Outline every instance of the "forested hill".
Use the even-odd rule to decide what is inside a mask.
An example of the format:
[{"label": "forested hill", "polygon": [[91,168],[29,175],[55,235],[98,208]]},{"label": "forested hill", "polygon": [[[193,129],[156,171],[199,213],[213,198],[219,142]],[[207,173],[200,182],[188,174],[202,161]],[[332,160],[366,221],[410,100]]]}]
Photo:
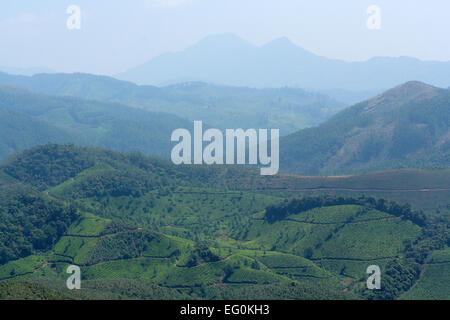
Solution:
[{"label": "forested hill", "polygon": [[172,131],[178,128],[191,128],[192,122],[167,113],[146,111],[114,103],[102,102],[94,100],[86,100],[70,97],[49,96],[30,92],[16,87],[0,86],[0,159],[4,159],[8,155],[20,150],[47,143],[70,143],[111,148],[120,151],[138,151],[151,155],[169,157],[171,148],[170,139]]},{"label": "forested hill", "polygon": [[133,83],[119,80],[110,77],[79,73],[69,74],[39,74],[31,77],[10,75],[0,72],[0,85],[6,85],[17,86],[35,92],[49,95],[68,96],[84,99],[90,99],[123,104],[155,112],[167,112],[192,121],[201,120],[219,129],[234,128],[279,128],[282,135],[292,133],[302,128],[319,125],[347,105],[322,94],[310,92],[297,88],[270,88],[260,89],[244,87],[229,87],[197,82],[183,83],[164,87],[146,86],[139,86]]},{"label": "forested hill", "polygon": [[82,176],[89,178],[82,184],[77,183],[77,192],[90,194],[98,191],[92,189],[96,183],[90,180],[95,176],[96,181],[107,180],[101,189],[103,193],[113,192],[131,194],[141,194],[158,188],[178,186],[209,187],[224,191],[244,191],[273,194],[273,193],[290,196],[298,193],[311,194],[361,195],[365,194],[410,204],[417,209],[433,212],[439,211],[448,212],[450,191],[450,170],[425,170],[407,169],[383,171],[360,175],[322,177],[318,176],[303,176],[289,175],[261,176],[259,170],[243,166],[231,165],[183,165],[177,166],[172,164],[170,160],[148,157],[138,153],[122,153],[108,149],[67,145],[49,144],[32,148],[9,156],[0,166],[0,186],[13,184],[19,181],[42,190],[53,187],[73,178],[87,170],[91,174]]},{"label": "forested hill", "polygon": [[303,130],[281,139],[280,144],[280,171],[299,174],[322,175],[345,174],[406,167],[413,168],[450,168],[450,90],[437,88],[423,83],[413,81],[394,88],[367,101],[359,103],[342,111],[326,122],[316,127]]},{"label": "forested hill", "polygon": [[[171,186],[185,186],[208,187],[212,186],[225,190],[229,189],[250,188],[250,184],[256,179],[260,179],[258,171],[239,166],[202,166],[184,165],[176,166],[169,160],[147,157],[139,153],[132,153],[128,154],[101,148],[83,147],[72,145],[65,145],[50,144],[42,146],[38,146],[12,155],[3,162],[0,168],[8,176],[41,190],[48,189],[74,177],[86,170],[93,170],[93,176],[106,178],[103,192],[124,193],[128,195],[145,193],[151,190]],[[79,186],[80,192],[86,193],[94,192],[87,180],[85,185]]]}]

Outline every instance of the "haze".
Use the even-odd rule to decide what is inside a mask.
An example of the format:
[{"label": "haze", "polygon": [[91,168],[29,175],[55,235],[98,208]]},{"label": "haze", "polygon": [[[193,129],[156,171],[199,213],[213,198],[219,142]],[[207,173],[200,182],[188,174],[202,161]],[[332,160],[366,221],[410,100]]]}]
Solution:
[{"label": "haze", "polygon": [[[42,0],[5,2],[1,4],[0,17],[0,67],[19,68],[47,68],[60,72],[82,72],[113,75],[141,64],[165,52],[181,50],[211,34],[233,33],[254,44],[261,45],[279,37],[287,37],[294,43],[318,55],[349,61],[361,61],[376,56],[409,56],[425,60],[450,61],[450,44],[448,40],[450,28],[450,2],[443,0],[419,1],[413,0],[309,1],[287,0],[282,1],[254,0],[178,0],[96,1],[78,0],[62,1]],[[82,30],[67,30],[67,7],[73,4],[82,9]],[[382,10],[381,30],[369,30],[366,25],[368,5],[377,4]]]}]

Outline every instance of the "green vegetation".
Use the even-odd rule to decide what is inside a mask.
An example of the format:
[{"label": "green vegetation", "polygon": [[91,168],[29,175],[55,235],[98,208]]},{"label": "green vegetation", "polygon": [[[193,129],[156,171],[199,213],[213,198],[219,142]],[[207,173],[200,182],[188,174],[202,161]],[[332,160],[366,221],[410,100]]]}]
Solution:
[{"label": "green vegetation", "polygon": [[326,122],[316,127],[301,130],[280,140],[280,170],[284,172],[311,175],[335,175],[359,173],[396,168],[450,169],[449,112],[450,90],[437,88],[418,82],[408,82],[369,100],[357,104],[340,112]]},{"label": "green vegetation", "polygon": [[67,292],[55,290],[38,284],[38,283],[18,281],[8,281],[4,282],[0,282],[0,300],[66,300],[70,297]]},{"label": "green vegetation", "polygon": [[43,256],[30,255],[25,258],[19,260],[11,261],[7,263],[0,266],[0,280],[4,280],[16,277],[19,275],[25,275],[30,274],[34,272],[40,268],[45,265],[45,257]]},{"label": "green vegetation", "polygon": [[0,86],[0,159],[2,160],[12,153],[36,146],[48,143],[73,143],[83,145],[92,145],[105,147],[127,152],[140,151],[146,154],[169,157],[171,146],[167,141],[173,130],[180,127],[185,128],[192,126],[192,122],[170,114],[151,112],[118,104],[66,97],[54,97],[36,94],[14,87]]},{"label": "green vegetation", "polygon": [[[379,189],[389,182],[384,174],[339,178],[312,178],[289,176],[261,177],[256,170],[240,167],[216,166],[174,166],[167,161],[149,158],[138,154],[124,154],[96,148],[86,148],[69,145],[46,145],[21,152],[8,158],[0,168],[0,181],[4,181],[0,193],[3,260],[0,264],[0,282],[3,298],[62,299],[351,299],[449,298],[444,286],[450,236],[449,219],[445,213],[423,212],[408,205],[372,197],[370,193],[347,196],[326,195],[324,190],[307,196],[296,189],[325,186],[362,189],[372,182]],[[445,186],[446,173],[438,175],[432,172],[413,171],[410,177],[402,171],[391,174],[404,177],[394,187],[421,187],[418,176],[422,175],[428,186]],[[375,292],[365,289],[366,269],[372,263],[382,268],[382,290]],[[71,263],[80,266],[82,275],[82,291],[65,290],[66,269]]]},{"label": "green vegetation", "polygon": [[[38,75],[31,77],[14,76],[0,73],[0,84],[17,86],[42,94],[74,97],[80,99],[96,100],[111,103],[118,103],[157,113],[169,113],[191,121],[200,120],[216,128],[222,129],[231,128],[279,128],[282,134],[288,134],[303,128],[316,125],[328,119],[345,105],[319,93],[315,93],[296,88],[272,88],[262,89],[220,86],[198,82],[187,83],[165,87],[141,86],[107,77],[84,74],[56,74]],[[59,123],[63,121],[71,121],[70,117],[64,109],[58,109],[51,112],[51,116],[57,117]],[[133,128],[122,123],[121,127],[129,132],[139,133],[140,128]],[[111,144],[106,147],[114,147],[119,146]],[[142,136],[136,135],[135,140]],[[138,150],[147,153],[145,149]]]},{"label": "green vegetation", "polygon": [[[383,199],[379,199],[377,200],[371,197],[353,198],[350,197],[346,198],[341,197],[337,198],[311,197],[306,197],[299,199],[293,199],[289,202],[285,201],[283,205],[276,206],[272,205],[266,209],[265,218],[270,223],[284,219],[289,215],[301,213],[316,208],[335,206],[352,205],[358,205],[363,208],[358,211],[353,215],[347,216],[346,220],[340,222],[353,222],[355,217],[367,216],[369,209],[372,219],[383,219],[382,214],[381,217],[376,212],[372,211],[375,209],[399,217],[410,220],[419,225],[424,225],[426,217],[422,212],[418,212],[412,211],[410,205],[405,205],[401,206],[394,202],[387,202]],[[311,222],[322,223],[318,221],[309,221]]]},{"label": "green vegetation", "polygon": [[43,196],[24,188],[15,186],[4,190],[0,194],[0,264],[19,258],[28,256],[37,251],[42,250],[49,250],[66,231],[78,216],[75,208],[58,202],[47,199]]},{"label": "green vegetation", "polygon": [[9,300],[67,300],[71,299],[80,300],[100,300],[109,299],[128,300],[145,299],[162,300],[175,299],[179,300],[188,299],[190,296],[175,289],[166,288],[158,286],[151,282],[139,280],[122,280],[108,279],[110,280],[92,281],[87,280],[83,281],[83,289],[79,291],[68,291],[63,281],[47,280],[31,280],[19,281],[15,280],[0,282],[0,300],[8,299]]}]

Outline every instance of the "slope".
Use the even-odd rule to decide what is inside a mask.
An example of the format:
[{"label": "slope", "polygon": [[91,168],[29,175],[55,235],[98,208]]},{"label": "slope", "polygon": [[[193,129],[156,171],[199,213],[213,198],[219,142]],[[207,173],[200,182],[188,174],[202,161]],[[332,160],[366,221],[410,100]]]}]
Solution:
[{"label": "slope", "polygon": [[280,169],[285,172],[301,174],[325,175],[344,174],[405,167],[414,168],[450,168],[450,107],[450,91],[434,87],[418,82],[408,82],[367,101],[355,105],[341,112],[325,123],[317,127],[303,130],[281,139],[280,144]]},{"label": "slope", "polygon": [[1,86],[0,91],[0,100],[1,126],[2,136],[0,140],[0,155],[1,159],[14,152],[34,146],[51,142],[56,143],[72,143],[107,147],[122,151],[140,151],[144,153],[168,157],[171,149],[170,136],[173,130],[180,127],[193,126],[190,122],[176,116],[165,113],[155,113],[125,106],[115,103],[109,103],[66,97],[58,97],[36,94],[17,88]]},{"label": "slope", "polygon": [[59,95],[110,102],[119,103],[156,112],[168,112],[192,121],[201,120],[213,126],[221,129],[242,127],[247,128],[280,128],[282,135],[294,132],[301,128],[316,125],[328,119],[345,105],[334,100],[325,95],[294,88],[261,89],[220,86],[198,82],[184,83],[160,88],[152,86],[139,86],[130,82],[120,81],[109,77],[78,73],[72,74],[40,74],[30,77],[8,75],[0,72],[0,84],[18,86],[39,93],[54,95]]}]

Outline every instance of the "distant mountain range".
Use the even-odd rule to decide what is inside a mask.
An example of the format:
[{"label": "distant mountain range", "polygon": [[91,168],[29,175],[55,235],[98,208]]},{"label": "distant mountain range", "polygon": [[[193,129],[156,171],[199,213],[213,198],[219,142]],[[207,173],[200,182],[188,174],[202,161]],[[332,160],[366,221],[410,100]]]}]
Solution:
[{"label": "distant mountain range", "polygon": [[222,129],[231,128],[279,128],[282,135],[292,133],[302,128],[318,125],[329,118],[346,105],[320,93],[309,92],[301,89],[287,88],[260,89],[220,86],[210,84],[195,82],[174,85],[161,88],[153,86],[139,86],[133,83],[119,80],[109,77],[86,74],[41,74],[30,77],[24,76],[15,76],[0,72],[0,85],[17,86],[35,92],[49,95],[70,96],[85,99],[90,99],[122,104],[155,112],[170,113],[191,121],[201,120],[214,127]]},{"label": "distant mountain range", "polygon": [[280,170],[284,172],[313,175],[331,175],[373,171],[382,169],[407,167],[418,168],[450,168],[450,90],[438,88],[419,82],[412,81],[396,87],[369,100],[357,104],[342,111],[326,122],[317,127],[305,129],[281,139],[280,144]]},{"label": "distant mountain range", "polygon": [[9,74],[18,75],[30,76],[41,73],[53,73],[56,72],[49,68],[41,67],[20,68],[18,67],[4,67],[0,66],[0,72],[9,73]]},{"label": "distant mountain range", "polygon": [[356,91],[369,91],[386,89],[408,81],[415,80],[422,81],[440,87],[448,87],[450,83],[450,62],[443,62],[423,61],[409,57],[378,57],[362,62],[347,62],[328,58],[316,55],[292,43],[286,38],[277,39],[262,46],[256,46],[232,34],[210,35],[197,43],[180,52],[166,53],[116,76],[119,78],[141,84],[162,85],[190,81],[201,81],[234,86],[269,87],[276,87],[285,86],[324,90],[335,89],[342,89]]}]

